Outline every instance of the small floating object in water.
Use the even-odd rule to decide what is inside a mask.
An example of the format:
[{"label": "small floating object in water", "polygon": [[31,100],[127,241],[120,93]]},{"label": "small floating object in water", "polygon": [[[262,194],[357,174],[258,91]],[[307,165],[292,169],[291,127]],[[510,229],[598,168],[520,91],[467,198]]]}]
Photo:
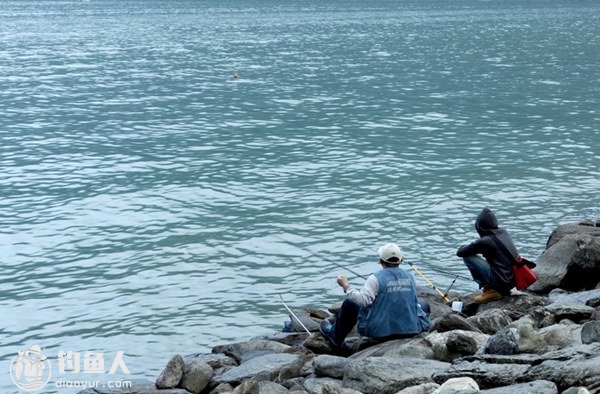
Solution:
[{"label": "small floating object in water", "polygon": [[239,77],[238,73],[234,73],[232,76],[233,79],[239,79]]}]

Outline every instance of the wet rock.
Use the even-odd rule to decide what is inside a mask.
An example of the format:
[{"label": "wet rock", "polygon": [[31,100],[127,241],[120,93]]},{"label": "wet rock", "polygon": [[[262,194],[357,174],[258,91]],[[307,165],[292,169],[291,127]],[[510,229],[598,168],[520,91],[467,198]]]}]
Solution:
[{"label": "wet rock", "polygon": [[259,384],[256,380],[252,379],[249,379],[245,380],[234,389],[233,394],[259,394]]},{"label": "wet rock", "polygon": [[302,332],[295,332],[289,333],[281,332],[277,332],[252,338],[251,341],[260,340],[265,340],[270,341],[277,342],[296,348],[302,346],[303,342],[308,338],[309,334],[304,331]]},{"label": "wet rock", "polygon": [[463,356],[475,354],[476,351],[485,344],[489,337],[488,335],[477,332],[458,330],[448,332],[438,333],[435,332],[427,335],[425,339],[430,345],[433,351],[435,359],[442,361],[452,361]]},{"label": "wet rock", "polygon": [[292,327],[292,332],[306,332],[305,328],[311,332],[318,332],[319,330],[320,321],[323,320],[312,315],[309,310],[294,310],[295,317],[292,315],[289,316],[291,321]]},{"label": "wet rock", "polygon": [[399,391],[395,394],[429,394],[433,392],[438,388],[440,387],[440,385],[436,383],[426,383],[415,386],[412,386]]},{"label": "wet rock", "polygon": [[523,293],[514,293],[509,296],[504,297],[500,300],[493,301],[483,304],[478,304],[471,301],[465,301],[465,305],[463,311],[467,316],[472,316],[478,313],[482,313],[488,310],[495,310],[499,309],[504,311],[512,320],[516,320],[528,314],[537,308],[548,305],[549,301],[547,297],[540,296]]},{"label": "wet rock", "polygon": [[211,354],[193,353],[183,356],[184,363],[187,365],[196,362],[208,364],[214,371],[221,371],[228,368],[239,365],[235,359],[224,354]]},{"label": "wet rock", "polygon": [[555,324],[551,326],[540,329],[538,333],[543,341],[550,347],[562,348],[581,344],[574,335],[574,332],[580,327],[576,325]]},{"label": "wet rock", "polygon": [[432,322],[431,332],[435,331],[440,332],[444,332],[456,330],[472,331],[477,332],[481,332],[477,326],[463,317],[458,314],[454,313],[449,313]]},{"label": "wet rock", "polygon": [[433,374],[433,380],[437,383],[442,383],[451,378],[464,377],[469,377],[475,380],[480,388],[490,388],[510,385],[517,381],[523,374],[529,370],[530,364],[517,364],[509,363],[510,359],[505,363],[489,363],[484,361],[478,360],[469,361],[469,358],[456,360],[448,369]]},{"label": "wet rock", "polygon": [[508,313],[503,310],[499,309],[488,309],[490,310],[485,310],[479,314],[469,317],[467,321],[484,333],[490,335],[494,334],[512,322],[512,320],[509,316]]},{"label": "wet rock", "polygon": [[280,394],[286,394],[288,393],[288,389],[281,385],[276,383],[267,381],[262,381],[264,382],[259,382],[259,393]]},{"label": "wet rock", "polygon": [[517,394],[521,393],[532,394],[558,394],[558,390],[556,384],[550,381],[542,380],[538,380],[530,382],[517,384],[513,384],[513,385],[485,390],[480,391],[480,393],[485,394]]},{"label": "wet rock", "polygon": [[168,363],[155,382],[156,388],[161,389],[165,389],[174,388],[178,386],[182,378],[185,365],[184,361],[181,355],[174,355]]},{"label": "wet rock", "polygon": [[405,339],[401,339],[380,343],[350,356],[350,359],[363,359],[376,356],[381,357],[407,357],[429,359],[434,359],[435,356],[430,344],[423,337],[414,337],[416,338]]},{"label": "wet rock", "polygon": [[583,324],[581,331],[581,339],[583,344],[588,344],[596,342],[600,342],[600,321],[591,321]]},{"label": "wet rock", "polygon": [[419,384],[432,382],[431,376],[438,370],[442,370],[448,367],[447,363],[431,360],[427,360],[412,358],[369,357],[363,360],[353,360],[349,365],[343,380],[344,387],[351,388],[367,394],[391,394],[408,387],[414,386]]},{"label": "wet rock", "polygon": [[577,304],[570,305],[562,304],[551,304],[544,309],[555,315],[555,320],[559,322],[564,319],[567,319],[572,321],[578,323],[589,320],[592,315],[595,311],[595,309],[591,307],[585,305]]},{"label": "wet rock", "polygon": [[484,347],[483,352],[486,354],[511,355],[519,353],[519,346],[518,341],[519,339],[518,330],[514,328],[505,328],[489,338]]},{"label": "wet rock", "polygon": [[549,353],[544,355],[544,361],[537,365],[533,365],[530,369],[523,374],[520,381],[531,381],[540,379],[552,381],[558,386],[559,391],[565,390],[571,387],[578,386],[593,388],[600,390],[600,360],[600,344],[590,344],[566,349],[562,351]]},{"label": "wet rock", "polygon": [[548,293],[556,287],[571,291],[592,290],[600,283],[600,237],[588,234],[567,234],[547,248],[537,261],[538,265],[535,270],[539,280],[527,289],[538,293]]},{"label": "wet rock", "polygon": [[452,378],[443,383],[440,387],[433,392],[433,394],[472,394],[477,393],[480,391],[477,383],[471,378],[465,377],[463,378]]},{"label": "wet rock", "polygon": [[[596,307],[600,302],[600,290],[596,289],[578,292],[571,292],[561,289],[554,289],[547,295],[552,304],[559,305],[573,305],[584,304],[591,307]],[[598,304],[594,305],[595,301]]]},{"label": "wet rock", "polygon": [[312,360],[313,365],[315,372],[317,376],[334,378],[338,379],[342,379],[347,367],[350,362],[348,358],[341,357],[328,355],[319,355]]},{"label": "wet rock", "polygon": [[[546,249],[551,247],[567,235],[571,235],[588,234],[594,237],[600,237],[600,228],[594,228],[594,226],[573,224],[564,224],[558,226],[554,229],[550,235],[546,245]],[[591,219],[588,223],[592,223]]]},{"label": "wet rock", "polygon": [[321,393],[326,392],[333,391],[331,392],[341,391],[342,385],[342,381],[340,380],[329,378],[309,378],[304,381],[304,389],[310,394],[323,394]]},{"label": "wet rock", "polygon": [[239,364],[261,355],[279,353],[284,353],[293,351],[292,347],[278,342],[265,340],[252,340],[230,344],[215,346],[212,350],[213,353],[221,353],[229,356],[235,359]]},{"label": "wet rock", "polygon": [[206,363],[198,362],[185,364],[182,378],[179,386],[194,394],[199,394],[207,387],[213,376],[213,370],[211,366]]},{"label": "wet rock", "polygon": [[230,383],[234,384],[239,383],[249,378],[253,378],[257,381],[270,380],[274,380],[284,368],[288,367],[300,360],[300,356],[295,354],[289,354],[283,353],[281,354],[268,354],[255,357],[247,361],[236,367],[232,368],[221,375],[213,377],[213,384],[216,385],[223,383]]}]

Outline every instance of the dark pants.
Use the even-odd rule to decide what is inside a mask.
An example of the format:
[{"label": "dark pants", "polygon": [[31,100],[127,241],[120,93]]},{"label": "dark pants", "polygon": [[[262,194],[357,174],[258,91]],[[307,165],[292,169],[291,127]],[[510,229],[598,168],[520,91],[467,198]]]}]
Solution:
[{"label": "dark pants", "polygon": [[[342,304],[342,305],[336,316],[336,320],[334,326],[334,333],[336,342],[342,344],[347,336],[352,330],[356,324],[361,307],[353,301],[346,299]],[[429,315],[431,311],[429,303],[424,300],[419,300],[422,310],[428,315]],[[398,335],[378,339],[383,340],[395,339],[405,337],[411,337],[415,335],[405,336]]]}]

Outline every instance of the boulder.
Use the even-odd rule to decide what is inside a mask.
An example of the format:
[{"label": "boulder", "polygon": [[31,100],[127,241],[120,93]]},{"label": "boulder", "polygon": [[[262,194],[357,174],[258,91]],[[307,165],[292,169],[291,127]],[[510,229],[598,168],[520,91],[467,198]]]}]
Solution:
[{"label": "boulder", "polygon": [[185,365],[185,363],[181,355],[176,355],[172,357],[155,382],[156,388],[161,389],[165,389],[174,388],[178,386],[182,378]]},{"label": "boulder", "polygon": [[513,384],[529,370],[530,366],[528,363],[513,363],[511,358],[501,359],[499,355],[494,361],[499,361],[502,363],[490,362],[487,360],[479,358],[474,359],[467,357],[457,360],[448,368],[433,375],[433,380],[437,383],[441,384],[451,378],[465,377],[469,377],[475,380],[480,388],[491,388]]},{"label": "boulder", "polygon": [[292,352],[293,348],[292,347],[278,342],[266,340],[252,340],[236,343],[217,346],[213,347],[212,353],[222,353],[235,359],[239,364],[256,357],[267,354],[282,353]]},{"label": "boulder", "polygon": [[600,344],[589,344],[550,353],[543,355],[544,361],[536,365],[531,366],[523,375],[519,381],[531,381],[540,379],[552,381],[556,384],[561,392],[569,388],[577,386],[581,386],[600,390],[600,354]]},{"label": "boulder", "polygon": [[471,316],[489,310],[503,310],[512,320],[516,320],[528,314],[537,308],[548,305],[549,301],[547,297],[523,293],[514,293],[509,296],[504,297],[500,300],[491,301],[484,304],[478,304],[473,302],[472,299],[469,301],[465,301],[463,311],[466,315]]},{"label": "boulder", "polygon": [[433,382],[431,377],[436,371],[446,369],[449,364],[437,361],[411,358],[370,357],[363,360],[352,360],[347,369],[343,381],[343,386],[357,390],[366,394],[392,394],[405,388],[425,383]]},{"label": "boulder", "polygon": [[[418,297],[420,300],[424,300],[428,302],[430,306],[431,311],[430,315],[430,319],[433,320],[439,317],[452,313],[452,309],[440,295],[440,294],[431,288],[426,286],[418,286],[417,289]],[[458,293],[450,292],[447,297],[450,299],[454,299],[458,297]]]},{"label": "boulder", "polygon": [[320,322],[324,319],[318,317],[311,314],[311,310],[305,310],[294,310],[295,317],[290,314],[290,318],[292,327],[292,332],[299,332],[306,333],[305,327],[309,332],[315,332],[319,331]]},{"label": "boulder", "polygon": [[341,392],[342,385],[342,381],[340,380],[329,378],[307,378],[304,382],[303,388],[310,394],[319,394],[331,392]]},{"label": "boulder", "polygon": [[483,352],[486,354],[509,355],[517,354],[519,351],[519,346],[518,342],[519,338],[518,330],[514,328],[506,328],[501,330],[489,338],[484,347]]},{"label": "boulder", "polygon": [[302,359],[299,355],[293,354],[279,353],[281,354],[268,354],[255,357],[247,361],[236,367],[230,369],[224,373],[213,377],[213,385],[224,383],[238,384],[247,379],[252,378],[259,382],[266,380],[272,381],[286,368],[295,364]]},{"label": "boulder", "polygon": [[600,342],[600,321],[590,321],[583,324],[581,331],[581,339],[583,344],[589,344],[597,342]]},{"label": "boulder", "polygon": [[198,362],[194,362],[185,364],[182,377],[179,386],[194,394],[199,394],[207,387],[213,376],[213,370],[211,366],[206,363]]},{"label": "boulder", "polygon": [[433,359],[436,358],[429,342],[420,336],[414,338],[393,340],[377,344],[369,348],[363,350],[350,356],[350,359],[364,359],[368,357],[378,356],[379,357],[405,357],[429,359]]},{"label": "boulder", "polygon": [[556,305],[560,304],[565,305],[571,305],[584,304],[594,308],[600,305],[600,290],[597,289],[577,292],[571,292],[558,288],[551,291],[548,295],[548,297],[551,303]]},{"label": "boulder", "polygon": [[217,353],[217,354],[194,353],[183,356],[183,358],[185,365],[196,362],[205,363],[209,365],[214,371],[217,371],[239,365],[235,359],[224,354]]},{"label": "boulder", "polygon": [[499,309],[488,309],[474,316],[469,317],[467,321],[484,333],[490,335],[494,334],[512,322],[512,320],[506,311]]},{"label": "boulder", "polygon": [[436,383],[426,383],[415,386],[412,386],[399,391],[395,394],[429,394],[436,390],[436,389],[440,387],[440,385]]},{"label": "boulder", "polygon": [[286,394],[288,393],[288,389],[281,385],[273,382],[265,381],[261,381],[263,382],[259,382],[259,393],[280,394]]},{"label": "boulder", "polygon": [[233,392],[234,388],[231,384],[227,383],[222,383],[217,386],[212,390],[208,393],[211,394],[226,394],[224,393],[230,394]]},{"label": "boulder", "polygon": [[485,394],[516,394],[520,393],[533,394],[558,394],[558,390],[556,384],[550,381],[542,380],[538,380],[530,382],[515,384],[508,386],[496,388],[485,390],[480,391],[480,393]]},{"label": "boulder", "polygon": [[340,357],[329,355],[319,355],[312,360],[313,365],[314,369],[316,375],[322,377],[329,377],[331,378],[342,379],[347,367],[350,362],[349,358]]},{"label": "boulder", "polygon": [[472,378],[466,377],[459,378],[452,378],[443,383],[442,385],[433,392],[433,394],[472,394],[477,393],[480,391],[477,383]]},{"label": "boulder", "polygon": [[437,319],[432,322],[431,332],[435,331],[440,332],[444,332],[456,330],[472,331],[477,332],[481,332],[477,326],[460,315],[455,313],[449,313]]},{"label": "boulder", "polygon": [[513,322],[506,328],[510,329],[516,329],[516,333],[515,337],[517,340],[518,352],[523,353],[543,353],[547,351],[547,344],[542,338],[537,329],[536,323],[530,319],[526,317]]},{"label": "boulder", "polygon": [[564,319],[567,319],[574,322],[579,323],[589,320],[594,313],[595,309],[586,305],[576,304],[566,305],[568,304],[552,304],[544,308],[555,316],[555,321],[559,322]]},{"label": "boulder", "polygon": [[308,338],[309,334],[304,331],[302,332],[293,332],[289,333],[285,332],[276,332],[255,337],[251,339],[251,341],[260,340],[265,340],[270,341],[277,342],[296,348],[302,346],[303,342]]},{"label": "boulder", "polygon": [[461,357],[474,354],[481,347],[485,344],[489,337],[488,335],[477,332],[458,330],[440,333],[435,332],[428,334],[425,339],[429,343],[434,354],[435,359],[449,362]]},{"label": "boulder", "polygon": [[576,325],[556,324],[551,326],[545,327],[539,330],[538,334],[548,347],[553,348],[561,348],[582,344],[574,334],[580,327]]},{"label": "boulder", "polygon": [[567,234],[547,248],[537,261],[537,266],[535,270],[539,280],[530,286],[528,290],[539,293],[548,293],[555,288],[560,288],[571,291],[591,290],[598,286],[600,279],[600,237],[588,234]]},{"label": "boulder", "polygon": [[551,247],[567,235],[571,235],[588,234],[594,237],[600,237],[600,226],[598,226],[598,223],[590,220],[591,221],[584,221],[579,224],[565,224],[557,226],[550,235],[546,245],[546,249]]},{"label": "boulder", "polygon": [[256,380],[252,379],[246,379],[233,390],[233,394],[260,394],[259,388],[260,389],[259,383]]}]

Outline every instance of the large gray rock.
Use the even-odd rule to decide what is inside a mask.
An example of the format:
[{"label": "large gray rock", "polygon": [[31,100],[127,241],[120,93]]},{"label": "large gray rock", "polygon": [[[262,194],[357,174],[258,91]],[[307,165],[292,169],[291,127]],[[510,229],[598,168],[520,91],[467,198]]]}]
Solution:
[{"label": "large gray rock", "polygon": [[337,391],[341,392],[342,386],[342,381],[340,380],[329,378],[307,378],[304,382],[304,389],[310,394],[320,394],[324,393],[331,391],[335,392]]},{"label": "large gray rock", "polygon": [[434,359],[435,356],[430,344],[423,337],[414,337],[416,338],[404,339],[400,339],[381,343],[363,350],[350,356],[350,359],[364,359],[370,357],[406,357],[428,359]]},{"label": "large gray rock", "polygon": [[302,359],[300,355],[292,354],[280,353],[282,354],[268,354],[255,357],[243,363],[239,366],[232,368],[220,375],[213,377],[213,385],[217,385],[223,383],[231,383],[235,384],[251,378],[259,382],[266,380],[274,380],[285,368],[290,367]]},{"label": "large gray rock", "polygon": [[350,360],[347,358],[329,355],[319,355],[312,360],[314,369],[317,376],[327,377],[339,379],[342,379]]},{"label": "large gray rock", "polygon": [[559,390],[563,391],[571,387],[581,386],[586,387],[594,392],[600,391],[600,353],[600,344],[594,344],[570,348],[557,352],[552,352],[544,355],[545,361],[533,366],[526,371],[520,379],[520,381],[531,381],[540,379],[552,381],[557,385]]},{"label": "large gray rock", "polygon": [[451,378],[464,377],[469,377],[475,380],[480,388],[490,388],[509,385],[514,383],[528,371],[530,367],[528,363],[522,364],[512,363],[513,360],[509,359],[502,360],[499,355],[494,361],[504,361],[501,363],[494,363],[486,362],[484,358],[472,359],[468,357],[456,361],[447,369],[439,372],[433,375],[434,381],[440,384]]},{"label": "large gray rock", "polygon": [[278,342],[266,340],[262,340],[253,340],[230,344],[215,346],[212,350],[213,353],[221,353],[229,356],[241,363],[261,355],[279,353],[287,353],[292,351],[293,347]]},{"label": "large gray rock", "polygon": [[156,388],[161,389],[165,389],[174,388],[178,386],[182,378],[185,365],[185,363],[181,355],[177,354],[178,355],[173,356],[161,373],[155,382]]},{"label": "large gray rock", "polygon": [[547,351],[547,345],[541,336],[537,328],[536,322],[526,317],[525,317],[510,324],[506,329],[511,329],[516,330],[515,335],[517,342],[518,352],[523,353],[543,353]]},{"label": "large gray rock", "polygon": [[256,380],[252,379],[249,379],[245,380],[240,384],[233,390],[233,394],[260,394],[260,388],[259,384]]},{"label": "large gray rock", "polygon": [[571,235],[588,234],[594,237],[600,237],[600,228],[597,221],[585,221],[580,224],[565,224],[557,226],[550,235],[546,245],[546,249],[551,247],[567,235]]},{"label": "large gray rock", "polygon": [[564,319],[567,319],[574,322],[578,323],[589,320],[594,313],[595,309],[589,306],[578,304],[566,305],[568,304],[552,304],[544,308],[555,316],[555,321],[559,322]]},{"label": "large gray rock", "polygon": [[480,392],[479,387],[477,383],[471,378],[467,377],[462,377],[458,378],[452,378],[443,383],[440,387],[433,392],[433,394],[474,394]]},{"label": "large gray rock", "polygon": [[206,363],[198,362],[185,364],[182,378],[179,386],[194,394],[199,394],[207,387],[213,376],[213,370],[211,366]]},{"label": "large gray rock", "polygon": [[546,249],[537,261],[537,266],[535,270],[539,280],[527,289],[538,293],[548,293],[555,288],[560,288],[571,291],[592,290],[600,283],[600,237],[594,236],[588,233],[584,234],[566,234]]},{"label": "large gray rock", "polygon": [[496,388],[485,390],[480,391],[480,393],[485,394],[518,394],[522,393],[531,394],[558,394],[558,390],[556,384],[550,381],[542,380],[538,380],[530,382],[515,384],[508,386]]},{"label": "large gray rock", "polygon": [[469,321],[465,318],[455,313],[449,313],[433,321],[430,331],[444,332],[456,330],[472,331],[477,332],[481,332],[478,327]]},{"label": "large gray rock", "polygon": [[292,329],[293,332],[301,332],[306,333],[305,327],[309,332],[315,332],[319,331],[319,327],[320,323],[323,319],[322,317],[311,314],[311,310],[303,309],[305,310],[297,310],[293,311],[295,316],[291,315],[289,316],[291,321]]},{"label": "large gray rock", "polygon": [[491,301],[484,304],[478,304],[471,301],[465,301],[465,305],[463,309],[464,313],[470,316],[484,312],[488,310],[503,310],[512,320],[516,320],[530,313],[537,308],[548,305],[550,300],[546,297],[522,293],[514,293],[509,296],[504,297],[500,300]]},{"label": "large gray rock", "polygon": [[286,394],[288,393],[288,389],[281,385],[273,382],[265,381],[261,381],[263,382],[259,382],[259,393],[280,394]]},{"label": "large gray rock", "polygon": [[571,305],[584,304],[591,307],[596,307],[600,305],[600,290],[598,289],[584,291],[578,292],[571,292],[558,288],[551,291],[548,295],[548,297],[551,303],[557,305]]},{"label": "large gray rock", "polygon": [[425,383],[416,386],[412,386],[399,391],[395,394],[430,394],[438,388],[440,387],[440,385],[436,383]]},{"label": "large gray rock", "polygon": [[239,365],[235,359],[224,354],[218,353],[213,354],[195,353],[186,355],[182,357],[186,365],[192,363],[196,362],[205,363],[209,365],[214,371],[218,371]]},{"label": "large gray rock", "polygon": [[581,343],[577,335],[574,335],[580,327],[576,325],[556,324],[551,326],[545,327],[539,330],[538,334],[549,348],[562,348],[570,346],[580,345]]},{"label": "large gray rock", "polygon": [[519,337],[518,330],[514,328],[506,328],[501,330],[489,338],[484,347],[483,352],[486,354],[509,355],[517,354],[519,351],[519,344],[518,346]]},{"label": "large gray rock", "polygon": [[596,342],[600,342],[600,321],[591,321],[586,323],[582,326],[581,335],[582,343],[587,344]]},{"label": "large gray rock", "polygon": [[461,357],[474,354],[480,348],[485,344],[489,337],[488,335],[477,332],[458,330],[440,333],[434,332],[427,335],[425,339],[430,345],[433,351],[435,359],[449,362]]},{"label": "large gray rock", "polygon": [[512,322],[512,320],[506,311],[499,309],[488,309],[490,310],[485,310],[474,316],[469,317],[467,321],[476,327],[482,332],[489,335],[492,335],[505,327]]},{"label": "large gray rock", "polygon": [[446,369],[449,364],[437,361],[409,358],[372,357],[362,360],[353,360],[348,367],[343,382],[344,387],[351,388],[362,392],[366,394],[392,394],[405,388],[425,383],[432,382],[432,376],[436,371]]}]

